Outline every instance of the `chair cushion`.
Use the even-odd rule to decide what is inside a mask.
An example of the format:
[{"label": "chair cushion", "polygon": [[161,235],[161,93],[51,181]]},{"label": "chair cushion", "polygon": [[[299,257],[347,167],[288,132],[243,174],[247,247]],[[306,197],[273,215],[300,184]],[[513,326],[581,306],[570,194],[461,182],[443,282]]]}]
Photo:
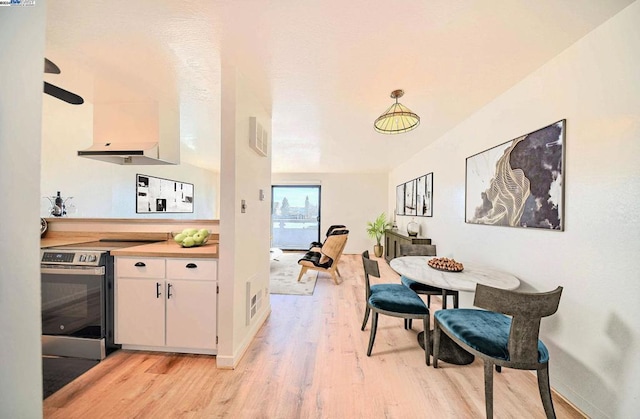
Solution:
[{"label": "chair cushion", "polygon": [[322,258],[324,257],[320,252],[308,251],[300,260],[299,258],[298,264],[308,265],[312,264],[314,266],[327,269],[332,266],[333,260],[327,257]]},{"label": "chair cushion", "polygon": [[[497,359],[509,360],[508,343],[511,322],[511,318],[503,314],[489,311],[474,309],[449,309],[436,311],[434,316],[441,326],[452,332],[456,337],[469,346],[482,353]],[[542,341],[538,340],[538,362],[543,363],[548,362],[549,358],[548,350]]]},{"label": "chair cushion", "polygon": [[423,300],[413,291],[401,284],[377,284],[370,287],[371,291],[369,301],[370,305],[374,308],[391,312],[413,314],[428,314],[429,312],[427,307]]},{"label": "chair cushion", "polygon": [[417,293],[434,294],[441,294],[443,289],[423,284],[408,278],[404,276],[401,276],[401,281],[403,285],[409,288]]}]

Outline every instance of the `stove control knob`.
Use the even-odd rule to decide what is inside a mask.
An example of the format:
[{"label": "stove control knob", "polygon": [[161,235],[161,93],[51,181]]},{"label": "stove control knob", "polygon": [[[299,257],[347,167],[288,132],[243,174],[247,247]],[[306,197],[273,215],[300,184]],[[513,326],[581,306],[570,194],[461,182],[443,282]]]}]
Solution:
[{"label": "stove control knob", "polygon": [[85,254],[81,254],[79,257],[79,261],[81,262],[85,262],[86,260],[86,256]]},{"label": "stove control knob", "polygon": [[96,255],[94,254],[89,254],[88,257],[88,261],[90,262],[94,262],[98,259],[96,259]]}]

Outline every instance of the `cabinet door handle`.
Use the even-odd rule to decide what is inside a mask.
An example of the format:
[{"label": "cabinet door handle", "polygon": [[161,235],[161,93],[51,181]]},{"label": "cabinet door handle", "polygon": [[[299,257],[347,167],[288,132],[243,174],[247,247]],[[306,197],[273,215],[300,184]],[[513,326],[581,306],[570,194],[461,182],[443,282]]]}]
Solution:
[{"label": "cabinet door handle", "polygon": [[193,268],[197,268],[197,265],[194,263],[188,263],[186,266],[186,268],[192,269]]},{"label": "cabinet door handle", "polygon": [[140,267],[144,267],[147,265],[143,262],[138,262],[133,266]]},{"label": "cabinet door handle", "polygon": [[172,288],[172,284],[170,283],[168,283],[167,288],[167,298],[170,299],[172,295],[172,291],[171,293]]},{"label": "cabinet door handle", "polygon": [[161,284],[158,282],[156,282],[156,298],[160,298],[161,294]]}]

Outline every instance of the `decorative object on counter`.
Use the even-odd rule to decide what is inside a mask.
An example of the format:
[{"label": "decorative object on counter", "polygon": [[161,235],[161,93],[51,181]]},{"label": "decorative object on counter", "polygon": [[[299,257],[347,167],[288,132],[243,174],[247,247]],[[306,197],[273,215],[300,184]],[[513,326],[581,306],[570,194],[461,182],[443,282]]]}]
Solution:
[{"label": "decorative object on counter", "polygon": [[148,175],[136,174],[136,213],[194,213],[194,207],[193,202],[194,194],[194,184],[154,177]]},{"label": "decorative object on counter", "polygon": [[466,159],[465,208],[465,223],[557,230],[564,231],[563,214],[564,200],[565,120],[561,120],[550,125],[472,156]]},{"label": "decorative object on counter", "polygon": [[394,230],[398,230],[397,220],[396,219],[397,209],[394,209],[393,222],[391,229]]},{"label": "decorative object on counter", "polygon": [[413,220],[407,224],[407,234],[411,237],[417,237],[420,232],[420,227],[418,223]]},{"label": "decorative object on counter", "polygon": [[56,196],[46,197],[50,202],[51,206],[49,210],[50,215],[55,217],[59,217],[66,216],[68,211],[76,208],[69,202],[73,197],[62,198],[60,190],[59,192],[58,190]]},{"label": "decorative object on counter", "polygon": [[385,213],[383,212],[372,222],[368,222],[366,231],[368,235],[372,238],[376,240],[376,245],[374,245],[374,252],[377,257],[381,257],[384,253],[383,251],[384,247],[382,246],[381,241],[382,236],[392,225],[387,218]]},{"label": "decorative object on counter", "polygon": [[41,238],[45,236],[48,227],[48,223],[47,222],[44,218],[40,218],[40,226]]},{"label": "decorative object on counter", "polygon": [[207,243],[211,235],[208,229],[185,228],[182,232],[173,232],[171,233],[174,240],[177,243],[182,247],[188,248],[201,246]]},{"label": "decorative object on counter", "polygon": [[456,261],[450,258],[443,257],[441,258],[435,258],[431,259],[427,262],[430,267],[437,270],[452,272],[462,272],[464,268],[463,264]]}]

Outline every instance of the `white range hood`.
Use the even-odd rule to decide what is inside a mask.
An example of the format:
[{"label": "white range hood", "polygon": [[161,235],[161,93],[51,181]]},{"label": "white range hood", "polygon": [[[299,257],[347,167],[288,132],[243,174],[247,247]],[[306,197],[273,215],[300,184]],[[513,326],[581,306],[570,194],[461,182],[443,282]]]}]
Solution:
[{"label": "white range hood", "polygon": [[180,145],[179,114],[176,107],[162,106],[155,102],[126,102],[122,103],[94,104],[94,134],[93,145],[86,149],[77,152],[78,156],[123,165],[151,165],[180,164]]}]

